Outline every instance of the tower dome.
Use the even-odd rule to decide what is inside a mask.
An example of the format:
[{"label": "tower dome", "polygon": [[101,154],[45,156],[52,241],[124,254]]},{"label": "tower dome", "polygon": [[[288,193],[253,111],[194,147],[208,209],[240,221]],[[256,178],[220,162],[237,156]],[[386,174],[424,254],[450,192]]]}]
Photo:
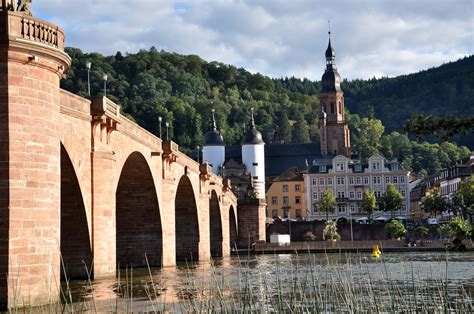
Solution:
[{"label": "tower dome", "polygon": [[206,133],[204,139],[204,146],[225,146],[225,144],[223,138],[221,134],[217,129],[214,114],[214,108],[212,111],[212,121],[211,130]]},{"label": "tower dome", "polygon": [[326,68],[321,80],[322,86],[322,92],[340,92],[341,90],[340,86],[341,78],[337,70],[335,63],[336,52],[332,46],[330,37],[331,31],[328,32],[329,38],[328,46],[325,53],[326,63]]},{"label": "tower dome", "polygon": [[262,139],[262,134],[256,129],[253,114],[253,107],[252,109],[252,113],[250,122],[249,126],[246,131],[243,138],[242,145],[251,145],[264,144],[263,137]]}]

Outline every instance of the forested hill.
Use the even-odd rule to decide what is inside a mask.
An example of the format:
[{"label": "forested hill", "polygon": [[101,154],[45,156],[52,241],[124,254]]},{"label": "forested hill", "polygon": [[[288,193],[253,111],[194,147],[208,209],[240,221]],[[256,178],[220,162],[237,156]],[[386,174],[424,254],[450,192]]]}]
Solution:
[{"label": "forested hill", "polygon": [[[66,79],[62,80],[61,87],[76,94],[87,96],[87,77],[86,62],[90,61],[92,65],[90,72],[92,95],[103,94],[103,73],[108,75],[107,96],[121,106],[123,113],[153,133],[158,134],[158,116],[170,123],[170,137],[184,148],[194,148],[196,144],[202,144],[203,136],[210,126],[211,109],[215,108],[217,124],[228,144],[240,143],[244,126],[248,121],[251,107],[255,109],[256,124],[266,138],[267,130],[275,130],[278,138],[288,142],[299,143],[320,140],[316,127],[318,120],[320,83],[292,78],[274,79],[258,74],[252,74],[244,69],[216,62],[207,62],[194,55],[185,56],[153,49],[142,50],[135,54],[106,56],[96,53],[86,54],[75,48],[66,48],[66,52],[72,57],[73,62]],[[383,126],[379,127],[376,119],[381,119],[386,131],[401,130],[406,119],[413,113],[441,115],[474,114],[474,57],[470,56],[455,62],[414,74],[391,78],[364,80],[344,81],[342,86],[345,93],[346,107],[352,114],[348,115],[353,145],[362,155],[377,151],[403,160],[407,156],[411,158],[411,152],[403,156],[382,145]],[[407,159],[406,164],[416,170],[433,171],[460,155],[459,151],[443,161],[434,169],[413,165],[413,161]],[[364,132],[377,138],[370,141]],[[365,121],[363,117],[376,118]],[[385,132],[387,141],[389,134]],[[439,154],[435,149],[434,155]]]},{"label": "forested hill", "polygon": [[457,116],[474,114],[474,55],[457,61],[444,64],[438,67],[412,74],[399,76],[394,78],[383,78],[379,79],[344,81],[342,85],[345,95],[346,105],[351,112],[362,115],[373,110],[376,118],[381,119],[387,131],[400,130],[404,121],[414,113],[420,113],[437,116],[450,115]]}]

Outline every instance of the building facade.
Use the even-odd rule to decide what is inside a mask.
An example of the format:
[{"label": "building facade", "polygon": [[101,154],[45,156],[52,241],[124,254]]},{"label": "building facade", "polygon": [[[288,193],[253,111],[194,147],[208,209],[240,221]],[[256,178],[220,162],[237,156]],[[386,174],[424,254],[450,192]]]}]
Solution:
[{"label": "building facade", "polygon": [[[463,181],[467,178],[473,176],[474,170],[474,155],[472,152],[470,155],[458,161],[454,164],[438,173],[423,178],[418,180],[410,192],[410,200],[412,211],[413,220],[422,220],[428,217],[428,214],[424,212],[422,204],[428,194],[428,190],[434,188],[439,189],[440,194],[450,201],[455,193],[459,190]],[[452,213],[447,210],[439,217],[440,221],[445,221],[451,219]]]},{"label": "building facade", "polygon": [[301,219],[307,216],[307,208],[305,198],[304,178],[302,173],[294,168],[290,168],[281,175],[274,179],[270,187],[267,192],[267,217],[275,218],[280,217],[280,218]]},{"label": "building facade", "polygon": [[[329,219],[337,219],[341,218],[350,219],[357,219],[366,215],[360,209],[360,204],[364,190],[368,190],[373,191],[376,197],[381,197],[385,192],[388,185],[391,184],[395,185],[404,198],[403,204],[395,216],[400,216],[404,218],[408,218],[410,214],[410,205],[408,176],[409,174],[398,161],[388,161],[383,157],[379,155],[375,155],[364,161],[352,160],[344,156],[340,155],[330,160],[325,160],[315,161],[304,178],[306,189],[306,202],[308,205],[309,214],[308,219],[313,220],[326,220],[326,213],[320,212],[314,204],[317,204],[323,192],[327,190],[332,191],[336,199],[336,204],[334,213],[329,213]],[[372,218],[388,219],[390,214],[382,212],[375,211]]]}]

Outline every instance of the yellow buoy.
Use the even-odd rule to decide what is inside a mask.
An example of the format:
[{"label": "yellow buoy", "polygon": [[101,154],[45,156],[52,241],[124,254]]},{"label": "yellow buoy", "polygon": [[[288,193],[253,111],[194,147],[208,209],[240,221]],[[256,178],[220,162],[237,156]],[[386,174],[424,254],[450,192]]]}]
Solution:
[{"label": "yellow buoy", "polygon": [[373,250],[371,256],[375,258],[379,258],[381,255],[381,250],[380,252],[379,247],[378,245],[374,245],[373,248]]}]

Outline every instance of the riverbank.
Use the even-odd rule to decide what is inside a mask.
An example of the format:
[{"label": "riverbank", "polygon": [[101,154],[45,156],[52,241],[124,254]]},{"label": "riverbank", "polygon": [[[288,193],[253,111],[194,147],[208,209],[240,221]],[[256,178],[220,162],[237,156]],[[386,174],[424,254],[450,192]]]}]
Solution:
[{"label": "riverbank", "polygon": [[[445,251],[452,243],[447,240],[419,240],[414,242],[415,245],[407,246],[405,241],[401,240],[375,240],[373,241],[323,241],[301,242],[294,242],[282,245],[273,243],[259,242],[254,245],[252,250],[255,254],[294,253],[326,253],[349,252],[353,253],[362,252],[372,252],[374,245],[378,245],[382,252],[440,252]],[[472,242],[473,241],[463,241],[466,246],[466,251],[474,251],[474,246]]]}]

